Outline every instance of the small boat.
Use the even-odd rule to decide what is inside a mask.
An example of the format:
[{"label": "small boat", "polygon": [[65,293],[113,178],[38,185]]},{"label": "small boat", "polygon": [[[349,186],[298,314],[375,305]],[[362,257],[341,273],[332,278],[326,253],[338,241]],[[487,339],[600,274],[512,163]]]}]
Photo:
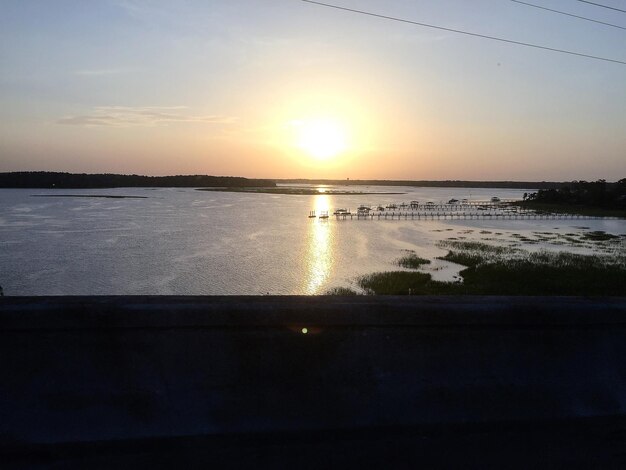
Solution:
[{"label": "small boat", "polygon": [[346,215],[350,213],[347,209],[343,208],[339,208],[341,209],[336,209],[333,213],[333,215]]},{"label": "small boat", "polygon": [[372,209],[369,207],[365,206],[361,205],[363,206],[359,206],[358,209],[359,212],[368,212]]},{"label": "small boat", "polygon": [[399,207],[402,209],[405,209],[409,206],[405,203],[401,203]]},{"label": "small boat", "polygon": [[502,200],[498,197],[495,197],[495,196],[491,198],[491,202],[494,203],[500,202]]},{"label": "small boat", "polygon": [[414,200],[410,202],[410,208],[413,209],[417,209],[419,206],[419,202],[420,201]]},{"label": "small boat", "polygon": [[314,209],[312,212],[311,210],[308,216],[308,218],[315,218],[316,216]]},{"label": "small boat", "polygon": [[431,207],[435,205],[434,202],[430,201],[428,201],[425,205],[429,207]]},{"label": "small boat", "polygon": [[382,206],[378,206],[377,209],[377,210],[382,212],[383,211],[386,209]]},{"label": "small boat", "polygon": [[390,204],[385,207],[388,209],[397,209],[397,205],[395,204]]},{"label": "small boat", "polygon": [[328,211],[322,211],[320,215],[319,216],[320,219],[327,219],[329,218]]},{"label": "small boat", "polygon": [[456,204],[460,201],[457,199],[456,199],[453,198],[449,200],[447,204]]}]

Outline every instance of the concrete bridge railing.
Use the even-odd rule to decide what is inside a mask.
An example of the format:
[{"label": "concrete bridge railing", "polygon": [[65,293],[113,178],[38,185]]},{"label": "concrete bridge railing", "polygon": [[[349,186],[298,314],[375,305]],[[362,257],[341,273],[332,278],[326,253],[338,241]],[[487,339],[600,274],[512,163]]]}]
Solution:
[{"label": "concrete bridge railing", "polygon": [[536,423],[612,417],[622,420],[626,412],[626,298],[500,297],[119,297],[4,297],[0,303],[0,452],[41,445],[198,436],[222,436],[339,430],[376,429],[513,422]]}]

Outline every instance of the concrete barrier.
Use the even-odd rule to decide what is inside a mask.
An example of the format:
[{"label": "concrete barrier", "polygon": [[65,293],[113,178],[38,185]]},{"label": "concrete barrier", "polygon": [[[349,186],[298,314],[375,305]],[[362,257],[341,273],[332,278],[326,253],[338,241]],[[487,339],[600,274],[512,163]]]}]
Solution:
[{"label": "concrete barrier", "polygon": [[[509,432],[540,436],[562,451],[554,459],[579,455],[583,430],[600,430],[614,437],[599,437],[586,455],[608,445],[604,463],[615,463],[624,458],[626,398],[626,298],[476,297],[167,297],[4,297],[0,301],[0,454],[17,465],[57,462],[81,462],[97,469],[92,457],[107,455],[105,469],[118,459],[121,442],[138,449],[150,442],[150,456],[183,440],[213,463],[219,453],[232,464],[236,449],[257,449],[244,454],[243,463],[255,462],[260,448],[268,466],[297,462],[298,449],[338,452],[348,464],[355,442],[370,442],[370,458],[388,457],[389,447],[380,441],[394,435],[395,446],[413,448],[427,436],[464,436],[481,434],[493,444]],[[569,441],[555,446],[553,434],[569,429],[580,429]],[[150,461],[139,458],[134,466]]]}]

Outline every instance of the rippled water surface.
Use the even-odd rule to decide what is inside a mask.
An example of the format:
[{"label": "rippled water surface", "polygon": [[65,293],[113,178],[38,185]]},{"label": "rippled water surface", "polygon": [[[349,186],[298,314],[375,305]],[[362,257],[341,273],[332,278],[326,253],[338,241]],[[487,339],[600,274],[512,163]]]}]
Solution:
[{"label": "rippled water surface", "polygon": [[[579,233],[586,230],[602,230],[616,234],[626,234],[626,222],[622,220],[502,221],[466,220],[449,221],[387,220],[323,220],[306,218],[310,210],[328,210],[415,200],[441,202],[450,199],[488,200],[491,196],[520,199],[524,191],[491,189],[368,187],[364,191],[406,192],[402,195],[324,195],[308,196],[211,192],[174,188],[161,189],[123,188],[104,190],[80,190],[0,189],[0,282],[6,295],[175,294],[317,294],[337,286],[353,286],[356,276],[380,270],[400,269],[393,263],[406,249],[415,250],[420,256],[433,259],[446,253],[435,245],[438,240],[454,238],[513,244],[536,233],[543,233],[545,240],[528,247],[585,252],[609,252],[624,246],[582,244],[572,247],[548,240],[546,234]],[[435,278],[449,279],[459,268],[437,260],[427,268]],[[46,197],[52,194],[142,196],[137,198]]]}]

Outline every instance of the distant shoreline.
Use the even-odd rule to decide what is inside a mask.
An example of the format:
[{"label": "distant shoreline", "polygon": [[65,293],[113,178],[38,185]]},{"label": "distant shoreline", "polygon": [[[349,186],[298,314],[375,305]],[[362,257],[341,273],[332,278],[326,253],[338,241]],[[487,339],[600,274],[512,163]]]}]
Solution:
[{"label": "distant shoreline", "polygon": [[189,188],[206,187],[276,187],[276,183],[272,180],[260,179],[250,179],[241,177],[225,176],[193,175],[159,176],[128,175],[116,174],[77,174],[57,172],[11,172],[9,173],[0,173],[0,188],[61,189],[102,189],[139,187],[144,188],[185,187]]},{"label": "distant shoreline", "polygon": [[76,195],[68,194],[39,194],[35,195],[31,195],[31,197],[50,197],[73,198],[98,198],[121,199],[145,199],[149,197],[145,196],[137,196],[115,195],[92,195],[74,194]]},{"label": "distant shoreline", "polygon": [[196,190],[201,191],[229,192],[248,193],[282,194],[289,195],[400,195],[407,194],[404,192],[356,191],[334,190],[329,189],[322,192],[317,188],[278,187],[274,188],[232,188],[196,188]]},{"label": "distant shoreline", "polygon": [[[154,176],[115,174],[81,174],[61,172],[34,171],[30,172],[8,172],[0,173],[0,188],[93,189],[100,189],[141,187],[145,188],[156,187],[225,188],[277,188],[277,184],[296,184],[354,186],[393,186],[416,187],[469,188],[514,189],[524,190],[558,189],[571,184],[571,182],[535,181],[481,181],[459,180],[416,180],[314,179],[257,179],[233,176],[188,175]],[[346,190],[345,194],[358,194]],[[610,186],[618,183],[605,183]],[[379,194],[396,194],[387,192]]]},{"label": "distant shoreline", "polygon": [[350,186],[394,186],[417,187],[467,188],[519,189],[522,190],[557,189],[569,184],[569,182],[548,182],[544,181],[540,182],[520,181],[481,181],[459,180],[355,180],[347,179],[343,180],[323,179],[276,179],[275,182],[279,184],[308,184]]}]

